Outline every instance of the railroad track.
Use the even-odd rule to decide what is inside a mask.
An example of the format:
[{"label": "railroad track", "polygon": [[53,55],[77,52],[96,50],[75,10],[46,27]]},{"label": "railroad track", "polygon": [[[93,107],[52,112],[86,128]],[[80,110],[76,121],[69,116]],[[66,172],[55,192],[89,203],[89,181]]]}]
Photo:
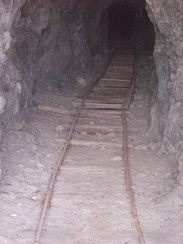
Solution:
[{"label": "railroad track", "polygon": [[[128,136],[125,112],[129,107],[133,93],[137,69],[137,58],[133,49],[127,46],[124,46],[119,49],[111,60],[104,73],[88,90],[85,94],[79,96],[73,105],[77,112],[72,112],[73,120],[71,126],[66,125],[68,131],[68,135],[64,145],[65,145],[51,177],[49,183],[43,204],[33,244],[44,243],[42,244],[73,243],[127,243],[132,233],[137,236],[138,242],[141,244],[145,243],[136,206],[135,194],[132,186],[132,182],[128,157]],[[68,111],[43,106],[39,106],[39,109],[58,114],[68,114]]]}]

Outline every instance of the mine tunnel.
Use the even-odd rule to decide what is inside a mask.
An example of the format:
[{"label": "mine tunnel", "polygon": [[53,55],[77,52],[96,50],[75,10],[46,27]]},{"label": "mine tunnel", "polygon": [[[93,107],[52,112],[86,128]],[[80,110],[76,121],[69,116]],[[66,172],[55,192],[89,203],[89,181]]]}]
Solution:
[{"label": "mine tunnel", "polygon": [[[0,92],[0,203],[2,207],[0,233],[0,243],[36,243],[173,243],[182,244],[182,238],[183,168],[183,20],[183,3],[178,0],[161,1],[147,0],[23,0],[16,1],[7,0],[0,0],[0,71],[1,75]],[[123,107],[128,96],[130,97],[128,107]],[[46,213],[50,207],[50,215]]]},{"label": "mine tunnel", "polygon": [[111,4],[108,8],[108,15],[109,25],[108,23],[109,32],[108,36],[110,44],[116,46],[120,45],[120,40],[125,39],[130,45],[135,46],[140,46],[150,50],[151,54],[152,54],[154,47],[155,38],[154,27],[147,14],[147,12],[143,5],[137,2],[136,4],[127,1],[123,3],[119,2]]}]

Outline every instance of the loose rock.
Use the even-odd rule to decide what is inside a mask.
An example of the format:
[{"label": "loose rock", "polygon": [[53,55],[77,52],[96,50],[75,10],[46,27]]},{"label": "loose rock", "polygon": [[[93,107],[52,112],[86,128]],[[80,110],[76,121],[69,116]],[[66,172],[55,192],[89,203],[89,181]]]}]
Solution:
[{"label": "loose rock", "polygon": [[63,131],[64,131],[65,128],[61,125],[59,125],[55,127],[55,131],[59,133]]},{"label": "loose rock", "polygon": [[81,77],[76,77],[76,80],[80,85],[85,86],[87,85],[87,83],[85,79]]},{"label": "loose rock", "polygon": [[120,161],[122,160],[122,157],[118,155],[111,158],[112,163],[113,162]]},{"label": "loose rock", "polygon": [[1,115],[4,111],[6,104],[6,99],[2,96],[0,96],[0,113]]}]

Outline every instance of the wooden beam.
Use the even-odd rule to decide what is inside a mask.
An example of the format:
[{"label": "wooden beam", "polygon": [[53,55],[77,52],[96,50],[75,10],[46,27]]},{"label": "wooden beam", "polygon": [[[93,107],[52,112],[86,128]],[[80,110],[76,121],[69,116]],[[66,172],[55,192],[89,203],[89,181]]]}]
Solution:
[{"label": "wooden beam", "polygon": [[[85,102],[85,110],[86,108],[93,109],[108,109],[121,110],[122,108],[122,104],[113,104],[107,103],[109,104],[95,102],[89,103],[91,102]],[[74,102],[73,105],[75,107],[79,107],[81,103],[77,102]]]},{"label": "wooden beam", "polygon": [[130,84],[131,80],[132,79],[126,78],[106,78],[104,77],[100,80],[103,81],[112,81],[125,82],[129,82]]},{"label": "wooden beam", "polygon": [[93,91],[118,91],[116,92],[121,91],[125,91],[126,93],[127,88],[119,87],[104,86],[97,86],[95,87],[94,87]]},{"label": "wooden beam", "polygon": [[[88,125],[84,124],[86,125],[81,124],[77,124],[75,127],[75,131],[80,132],[84,132],[84,131],[92,133],[105,132],[111,133],[112,132],[122,132],[122,126],[118,126],[106,125],[94,125],[86,124]],[[63,125],[63,126],[65,129],[69,129],[71,127],[68,125]]]},{"label": "wooden beam", "polygon": [[[70,146],[83,147],[102,147],[113,148],[117,148],[121,149],[122,147],[122,143],[120,142],[110,142],[108,141],[104,142],[96,141],[92,141],[77,139],[72,139],[70,142]],[[62,142],[64,143],[65,140],[63,139],[58,139],[55,141]]]},{"label": "wooden beam", "polygon": [[86,115],[88,114],[92,115],[93,113],[93,117],[95,115],[105,116],[110,115],[114,115],[121,116],[121,110],[101,108],[89,108],[85,107],[83,110],[82,115]]},{"label": "wooden beam", "polygon": [[47,112],[58,113],[56,114],[70,115],[73,114],[71,115],[75,114],[73,112],[69,112],[69,111],[62,108],[57,108],[41,105],[39,105],[38,108],[39,110]]},{"label": "wooden beam", "polygon": [[98,83],[98,85],[96,86],[100,87],[107,86],[112,87],[116,87],[117,89],[117,87],[121,88],[119,87],[124,88],[128,88],[130,85],[129,81],[125,81],[121,82],[120,80],[120,82],[116,81],[110,81],[104,80],[106,81],[102,80]]},{"label": "wooden beam", "polygon": [[[100,99],[97,98],[97,100],[95,97],[91,97],[87,99],[86,102],[92,103],[96,103],[111,104],[121,104],[123,102],[124,98],[116,99],[110,99],[106,100],[105,97],[103,97]],[[75,101],[81,103],[82,99],[79,98]]]}]

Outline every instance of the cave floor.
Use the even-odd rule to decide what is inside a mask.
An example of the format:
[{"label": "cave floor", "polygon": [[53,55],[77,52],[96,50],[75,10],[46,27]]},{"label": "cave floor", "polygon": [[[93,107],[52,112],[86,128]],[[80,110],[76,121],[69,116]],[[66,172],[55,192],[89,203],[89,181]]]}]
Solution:
[{"label": "cave floor", "polygon": [[[68,116],[59,116],[49,113],[41,111],[35,108],[30,108],[26,114],[25,119],[26,124],[22,131],[5,131],[3,148],[2,152],[3,164],[3,176],[0,187],[0,201],[1,207],[0,216],[1,220],[0,229],[0,244],[6,243],[19,244],[32,243],[34,238],[40,211],[40,205],[46,190],[48,181],[63,147],[63,140],[66,136],[67,132],[64,130],[64,126],[72,122],[72,117]],[[155,144],[153,151],[146,144],[146,131],[148,126],[149,112],[149,98],[146,90],[142,85],[147,78],[148,68],[146,64],[147,60],[141,57],[139,68],[139,80],[137,86],[138,87],[133,101],[127,114],[128,129],[129,133],[130,161],[133,185],[136,196],[138,212],[146,243],[149,244],[181,244],[183,239],[183,202],[174,193],[176,186],[176,166],[173,159],[169,157],[158,155]],[[75,238],[65,243],[125,243],[134,244],[138,243],[135,231],[131,231],[133,222],[123,208],[122,210],[125,217],[120,220],[129,222],[124,223],[126,232],[121,234],[115,239],[103,240],[97,231],[89,236],[84,236],[81,232],[75,235]],[[68,89],[61,91],[55,90],[49,91],[43,90],[37,94],[35,99],[37,103],[53,107],[59,107],[67,109],[71,109],[73,100],[79,91],[84,88],[78,85],[73,93]],[[107,156],[110,161],[116,162],[119,158],[119,152],[108,152]],[[85,161],[89,160],[89,156],[81,149],[80,155]],[[56,242],[53,236],[49,236],[50,242],[48,240],[41,243],[60,243],[58,239]],[[109,181],[112,181],[112,175],[109,173]],[[102,150],[95,152],[101,154]],[[118,236],[116,231],[113,236]]]}]

